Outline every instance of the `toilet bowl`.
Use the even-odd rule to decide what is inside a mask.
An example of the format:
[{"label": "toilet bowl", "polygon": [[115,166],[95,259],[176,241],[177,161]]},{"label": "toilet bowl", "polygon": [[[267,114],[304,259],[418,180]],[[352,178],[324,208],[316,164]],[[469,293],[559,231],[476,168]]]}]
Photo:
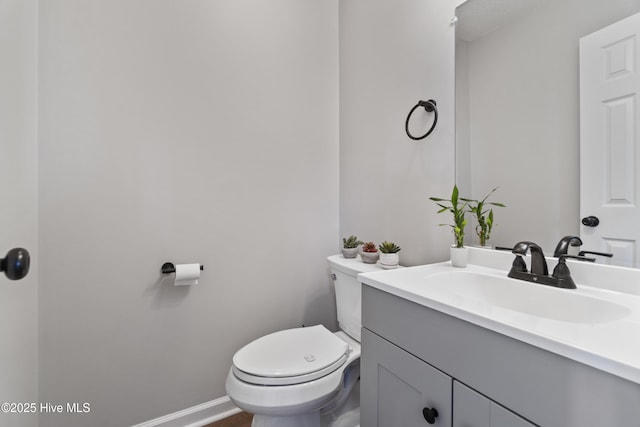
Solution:
[{"label": "toilet bowl", "polygon": [[321,325],[279,331],[257,339],[236,352],[225,383],[228,396],[238,407],[254,415],[252,427],[324,427],[328,426],[353,427],[359,425],[359,396],[361,307],[360,284],[357,280],[357,273],[380,270],[378,266],[363,263],[356,259],[346,259],[339,255],[328,257],[336,290],[336,302],[340,331],[333,333]]},{"label": "toilet bowl", "polygon": [[[227,376],[226,385],[227,393],[237,406],[246,411],[254,414],[254,426],[276,425],[281,426],[320,426],[320,416],[330,411],[346,392],[351,391],[359,377],[360,344],[341,331],[335,334],[320,325],[312,327],[287,330],[268,335],[257,340],[244,347],[234,357],[234,363]],[[284,344],[276,351],[272,353],[265,349],[271,344]],[[276,356],[282,361],[274,364]],[[309,364],[308,368],[304,370],[303,363]],[[260,360],[259,354],[263,354],[265,358]],[[260,424],[269,420],[270,424]]]}]

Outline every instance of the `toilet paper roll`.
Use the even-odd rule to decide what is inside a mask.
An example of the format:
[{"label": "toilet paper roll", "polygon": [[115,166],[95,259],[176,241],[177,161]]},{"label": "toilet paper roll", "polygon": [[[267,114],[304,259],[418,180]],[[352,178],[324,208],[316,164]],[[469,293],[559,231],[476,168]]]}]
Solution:
[{"label": "toilet paper roll", "polygon": [[200,264],[194,263],[196,264],[179,264],[175,265],[175,286],[192,285],[198,284],[198,280],[200,276]]}]

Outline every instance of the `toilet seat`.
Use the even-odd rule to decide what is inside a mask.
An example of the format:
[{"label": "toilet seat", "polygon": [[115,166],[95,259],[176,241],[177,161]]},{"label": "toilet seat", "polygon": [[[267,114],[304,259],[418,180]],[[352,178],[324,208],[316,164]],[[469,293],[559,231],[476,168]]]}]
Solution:
[{"label": "toilet seat", "polygon": [[339,339],[347,343],[350,349],[348,359],[340,368],[325,376],[315,380],[298,384],[275,386],[268,386],[252,384],[239,379],[230,367],[225,384],[228,396],[239,407],[247,412],[269,416],[288,416],[316,411],[324,407],[334,400],[342,388],[344,381],[345,372],[352,370],[359,372],[359,362],[361,350],[360,343],[356,341],[340,330],[334,334]]},{"label": "toilet seat", "polygon": [[311,327],[291,329],[273,333],[260,338],[250,343],[234,354],[232,369],[237,378],[250,384],[263,385],[290,385],[299,384],[317,379],[326,376],[338,369],[347,361],[350,350],[348,344],[321,325]]}]

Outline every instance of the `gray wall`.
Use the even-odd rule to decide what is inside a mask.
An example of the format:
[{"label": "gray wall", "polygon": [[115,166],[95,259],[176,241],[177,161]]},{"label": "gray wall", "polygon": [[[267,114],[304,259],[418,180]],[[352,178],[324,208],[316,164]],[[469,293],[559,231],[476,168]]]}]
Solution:
[{"label": "gray wall", "polygon": [[[445,0],[346,0],[340,2],[340,231],[342,236],[356,235],[362,240],[379,242],[387,239],[401,246],[400,258],[403,265],[421,264],[448,259],[453,237],[450,227],[438,227],[438,223],[450,223],[450,215],[436,215],[437,206],[429,200],[430,196],[449,197],[454,181],[454,27],[450,23],[457,3]],[[436,100],[439,111],[439,120],[435,131],[425,140],[415,142],[407,137],[404,128],[406,116],[419,99],[432,99]],[[431,123],[432,117],[423,112],[414,114],[411,122],[413,133],[422,135]]]},{"label": "gray wall", "polygon": [[[171,0],[110,1],[57,0],[40,3],[40,190],[39,194],[41,262],[40,324],[40,401],[91,403],[90,415],[42,415],[42,426],[121,426],[141,422],[226,395],[224,382],[234,351],[257,337],[279,329],[319,323],[335,328],[335,307],[325,257],[338,251],[338,1],[284,0],[175,1]],[[198,286],[177,288],[162,280],[159,269],[163,262],[200,262],[206,267]]]},{"label": "gray wall", "polygon": [[[27,237],[6,236],[5,246],[27,246],[39,256],[26,286],[3,287],[2,292],[22,292],[24,300],[2,326],[17,345],[7,360],[21,361],[11,390],[16,399],[56,403],[89,402],[90,414],[41,415],[41,426],[127,426],[224,396],[224,381],[233,352],[256,337],[283,328],[322,323],[335,330],[335,305],[324,257],[338,251],[341,236],[354,233],[370,241],[392,240],[403,246],[402,263],[414,264],[447,259],[451,234],[428,197],[449,195],[453,179],[453,28],[449,24],[455,5],[445,0],[361,1],[253,0],[210,2],[157,0],[93,2],[57,0],[25,3],[27,8],[8,15],[6,28],[26,49],[5,48],[15,60],[17,81],[3,76],[0,83],[18,91],[0,105],[9,111],[20,105],[19,124],[2,129],[3,145],[12,136],[18,141],[1,170],[25,176],[23,198],[7,215],[26,223],[11,229]],[[436,98],[440,112],[439,126],[430,138],[418,144],[404,136],[404,118],[418,99]],[[198,286],[178,289],[158,274],[161,263],[202,262],[206,267]],[[430,123],[426,114],[413,123],[414,132]],[[39,276],[39,311],[34,307]],[[33,425],[23,416],[16,425]],[[36,378],[41,386],[36,399]]]},{"label": "gray wall", "polygon": [[[8,250],[14,247],[24,247],[30,252],[33,262],[29,274],[21,281],[10,281],[0,272],[0,336],[2,340],[0,347],[0,402],[37,402],[37,298],[38,294],[37,207],[37,44],[37,2],[33,0],[0,0],[0,182],[2,186],[2,200],[0,204],[0,258],[4,258]],[[0,414],[0,425],[12,427],[28,427],[37,425],[37,414]]]},{"label": "gray wall", "polygon": [[534,240],[551,252],[562,235],[580,233],[579,132],[579,38],[640,10],[640,0],[615,0],[604,2],[596,0],[558,0],[544,3],[541,7],[504,27],[472,42],[458,51],[458,65],[468,63],[469,70],[457,70],[460,77],[466,72],[467,81],[457,86],[457,95],[461,104],[466,98],[468,110],[462,105],[458,109],[461,118],[468,114],[468,122],[461,120],[458,134],[461,148],[468,135],[468,157],[462,161],[470,170],[468,176],[462,175],[466,193],[480,199],[496,186],[501,187],[491,199],[506,203],[509,207],[496,209],[496,227],[492,235],[493,245],[510,246],[520,240]]}]

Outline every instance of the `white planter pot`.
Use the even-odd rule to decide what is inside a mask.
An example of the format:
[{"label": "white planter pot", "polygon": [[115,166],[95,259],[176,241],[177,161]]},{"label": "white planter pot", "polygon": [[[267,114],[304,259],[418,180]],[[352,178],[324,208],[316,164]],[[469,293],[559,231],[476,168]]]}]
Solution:
[{"label": "white planter pot", "polygon": [[378,261],[379,257],[379,252],[367,252],[361,251],[360,254],[363,262],[369,264],[374,264]]},{"label": "white planter pot", "polygon": [[342,253],[344,258],[356,258],[357,255],[359,251],[359,248],[357,247],[355,248],[342,248]]},{"label": "white planter pot", "polygon": [[397,268],[399,264],[399,254],[397,253],[380,253],[380,256],[379,261],[382,268],[388,269]]},{"label": "white planter pot", "polygon": [[467,247],[457,248],[459,247],[452,246],[450,249],[450,254],[451,262],[452,266],[456,267],[460,267],[462,268],[467,267],[468,262],[469,252]]}]

